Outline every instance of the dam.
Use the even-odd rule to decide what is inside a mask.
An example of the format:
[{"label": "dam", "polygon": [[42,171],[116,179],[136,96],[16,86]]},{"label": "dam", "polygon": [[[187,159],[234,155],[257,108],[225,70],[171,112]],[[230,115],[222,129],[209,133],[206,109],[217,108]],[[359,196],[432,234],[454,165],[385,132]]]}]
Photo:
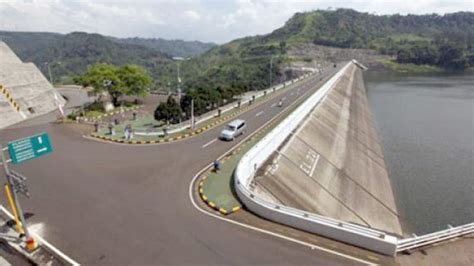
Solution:
[{"label": "dam", "polygon": [[257,175],[254,188],[256,193],[273,202],[353,223],[385,231],[402,236],[402,231],[392,189],[385,165],[383,153],[374,128],[372,115],[368,107],[367,98],[362,77],[362,69],[353,63],[344,73],[329,92],[276,152],[272,161],[265,165],[261,175]]},{"label": "dam", "polygon": [[33,63],[26,63],[22,61],[18,57],[5,43],[0,41],[0,129],[13,125],[20,122],[52,112],[65,105],[65,100],[48,81]]},{"label": "dam", "polygon": [[398,253],[405,252],[472,234],[474,230],[474,223],[453,227],[428,234],[406,238],[409,234],[402,230],[400,216],[392,189],[392,185],[388,175],[382,148],[375,130],[373,116],[370,110],[362,76],[363,65],[354,60],[345,65],[318,90],[308,98],[246,153],[239,162],[234,172],[234,185],[236,194],[248,210],[268,220],[360,247],[386,255],[394,256]]}]

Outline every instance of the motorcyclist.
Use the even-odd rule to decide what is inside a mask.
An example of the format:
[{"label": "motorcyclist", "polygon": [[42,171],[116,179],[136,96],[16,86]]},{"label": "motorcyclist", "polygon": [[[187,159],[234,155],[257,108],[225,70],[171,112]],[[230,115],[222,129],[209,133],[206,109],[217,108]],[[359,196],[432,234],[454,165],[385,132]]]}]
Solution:
[{"label": "motorcyclist", "polygon": [[278,107],[282,107],[283,103],[283,99],[280,99],[278,103]]}]

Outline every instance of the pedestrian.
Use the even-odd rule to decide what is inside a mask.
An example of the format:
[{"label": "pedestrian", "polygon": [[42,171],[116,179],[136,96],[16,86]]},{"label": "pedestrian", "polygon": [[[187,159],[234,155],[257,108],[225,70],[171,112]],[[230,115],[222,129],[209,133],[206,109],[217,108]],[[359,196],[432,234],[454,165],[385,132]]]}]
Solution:
[{"label": "pedestrian", "polygon": [[129,133],[128,124],[124,129],[124,136],[125,140],[129,140]]},{"label": "pedestrian", "polygon": [[115,135],[115,131],[114,126],[112,123],[109,123],[108,127],[109,131],[109,135],[115,136],[113,135]]},{"label": "pedestrian", "polygon": [[216,159],[213,164],[214,168],[214,172],[215,172],[217,173],[221,168],[219,160]]}]

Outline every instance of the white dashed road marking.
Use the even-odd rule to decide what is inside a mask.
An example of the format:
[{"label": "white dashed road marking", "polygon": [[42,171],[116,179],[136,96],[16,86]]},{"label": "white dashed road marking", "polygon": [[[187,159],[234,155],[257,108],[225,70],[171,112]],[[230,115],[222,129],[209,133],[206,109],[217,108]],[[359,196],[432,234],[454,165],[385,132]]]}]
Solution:
[{"label": "white dashed road marking", "polygon": [[205,148],[213,143],[219,139],[216,138],[211,141],[203,145],[202,148]]}]

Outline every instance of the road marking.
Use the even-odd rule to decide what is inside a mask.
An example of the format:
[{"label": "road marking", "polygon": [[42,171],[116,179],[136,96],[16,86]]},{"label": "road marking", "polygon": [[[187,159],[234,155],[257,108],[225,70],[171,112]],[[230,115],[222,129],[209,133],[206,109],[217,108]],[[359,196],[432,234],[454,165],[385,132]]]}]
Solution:
[{"label": "road marking", "polygon": [[277,103],[275,103],[271,105],[272,108],[276,106]]},{"label": "road marking", "polygon": [[2,257],[0,257],[0,265],[10,266],[11,264]]},{"label": "road marking", "polygon": [[213,164],[209,164],[209,165],[205,167],[194,176],[190,184],[189,189],[189,196],[192,203],[195,208],[202,213],[211,217],[236,225],[262,233],[266,234],[289,241],[295,243],[311,248],[311,250],[318,250],[332,254],[338,256],[351,260],[356,261],[368,265],[377,265],[372,262],[346,254],[306,242],[293,238],[280,234],[246,224],[208,212],[200,207],[195,201],[193,195],[193,190],[194,184],[201,174],[209,168]]},{"label": "road marking", "polygon": [[311,176],[309,177],[312,177],[316,168],[316,166],[320,158],[320,155],[318,154],[316,159],[312,167],[309,175]]},{"label": "road marking", "polygon": [[256,114],[256,118],[257,117],[263,114],[264,112],[265,111],[260,111],[260,112]]},{"label": "road marking", "polygon": [[219,139],[216,138],[211,141],[203,145],[202,148],[205,148],[213,143]]}]

